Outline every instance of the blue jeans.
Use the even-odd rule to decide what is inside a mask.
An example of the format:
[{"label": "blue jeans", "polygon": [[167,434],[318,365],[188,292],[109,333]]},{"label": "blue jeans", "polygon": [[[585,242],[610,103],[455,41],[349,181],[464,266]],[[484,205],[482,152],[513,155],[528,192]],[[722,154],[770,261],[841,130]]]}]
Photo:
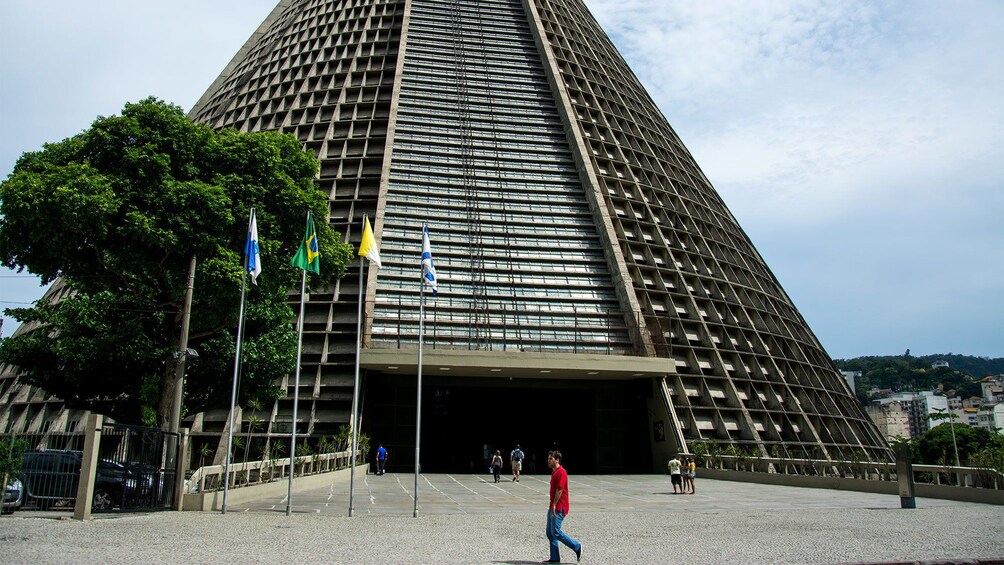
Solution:
[{"label": "blue jeans", "polygon": [[559,549],[558,543],[560,542],[577,552],[581,550],[581,544],[566,534],[560,529],[565,516],[562,511],[558,511],[553,514],[549,508],[547,510],[547,518],[546,535],[550,545],[550,560],[560,560]]}]

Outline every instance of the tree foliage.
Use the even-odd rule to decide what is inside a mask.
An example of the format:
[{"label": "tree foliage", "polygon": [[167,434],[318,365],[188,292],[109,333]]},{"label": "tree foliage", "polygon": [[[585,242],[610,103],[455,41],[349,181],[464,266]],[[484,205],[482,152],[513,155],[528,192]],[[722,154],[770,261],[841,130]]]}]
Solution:
[{"label": "tree foliage", "polygon": [[[188,359],[185,408],[190,411],[228,405],[242,274],[242,257],[250,208],[256,207],[264,271],[255,287],[249,284],[241,399],[276,396],[275,379],[294,368],[295,342],[287,291],[299,284],[300,271],[288,265],[303,236],[307,209],[319,218],[327,218],[327,198],[314,187],[318,163],[293,136],[274,133],[242,133],[230,129],[217,132],[189,121],[180,108],[152,98],[125,106],[120,116],[100,117],[85,132],[21,156],[9,178],[0,185],[0,264],[39,275],[46,284],[60,278],[73,292],[55,306],[42,299],[32,308],[8,309],[6,313],[24,322],[41,322],[47,328],[3,340],[0,344],[0,360],[23,369],[23,379],[65,399],[71,406],[94,409],[128,422],[149,421],[157,401],[172,378],[190,258],[197,257],[189,345],[200,353],[198,359]],[[321,277],[308,277],[312,285],[326,286],[342,274],[353,252],[323,220],[315,223],[321,254]],[[167,417],[161,408],[157,418],[162,425]]]},{"label": "tree foliage", "polygon": [[9,437],[0,438],[0,489],[4,489],[20,470],[22,463],[22,456],[27,447],[26,441],[9,436]]},{"label": "tree foliage", "polygon": [[[993,433],[986,429],[973,427],[958,423],[951,424],[943,423],[929,430],[913,442],[912,447],[914,459],[916,463],[940,465],[954,465],[955,457],[954,445],[958,445],[959,459],[963,466],[970,465],[974,456],[989,449],[999,451],[1004,449],[1004,438],[1001,434]],[[955,433],[955,444],[953,444],[952,430],[953,426]]]}]

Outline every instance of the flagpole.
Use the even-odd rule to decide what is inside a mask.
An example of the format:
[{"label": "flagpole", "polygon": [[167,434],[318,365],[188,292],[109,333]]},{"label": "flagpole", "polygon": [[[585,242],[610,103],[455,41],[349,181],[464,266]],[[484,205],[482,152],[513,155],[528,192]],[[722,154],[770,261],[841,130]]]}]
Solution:
[{"label": "flagpole", "polygon": [[298,395],[300,371],[300,359],[302,346],[302,342],[304,307],[304,300],[306,273],[305,269],[302,274],[301,289],[301,297],[298,330],[297,355],[297,363],[295,371],[292,423],[291,443],[290,452],[290,471],[288,477],[288,486],[286,515],[289,516],[292,512],[292,498],[293,478],[295,474],[295,459]]},{"label": "flagpole", "polygon": [[[246,277],[250,258],[250,254],[245,252],[242,274],[242,283],[239,313],[239,320],[236,339],[234,371],[229,417],[227,448],[225,463],[224,484],[224,490],[221,513],[226,515],[230,477],[229,473],[231,460],[233,433],[233,423],[235,412],[242,344],[244,316],[245,315]],[[248,229],[249,235],[255,215],[255,210],[252,206],[249,220]]]},{"label": "flagpole", "polygon": [[425,293],[425,275],[426,269],[423,262],[422,273],[422,277],[420,280],[420,307],[418,361],[417,370],[417,390],[416,413],[416,431],[414,495],[414,504],[413,517],[418,517],[418,513],[420,460],[421,416],[423,353],[424,323]]},{"label": "flagpole", "polygon": [[[354,482],[356,462],[357,439],[358,429],[358,410],[360,379],[360,362],[362,335],[363,303],[364,298],[363,287],[363,271],[366,263],[361,255],[360,257],[357,333],[356,352],[352,408],[352,412],[350,420],[351,430],[350,477],[349,517],[354,516]],[[363,215],[363,225],[366,226],[367,214]]]},{"label": "flagpole", "polygon": [[[302,347],[302,338],[304,323],[304,313],[306,269],[302,270],[301,290],[301,294],[298,329],[297,353],[294,386],[294,395],[293,402],[291,444],[290,451],[290,472],[288,478],[288,486],[286,515],[289,516],[292,512],[292,500],[293,478],[295,474],[295,456],[298,398],[299,381],[301,366],[300,360]],[[307,220],[307,224],[310,225],[311,212],[308,209]]]}]

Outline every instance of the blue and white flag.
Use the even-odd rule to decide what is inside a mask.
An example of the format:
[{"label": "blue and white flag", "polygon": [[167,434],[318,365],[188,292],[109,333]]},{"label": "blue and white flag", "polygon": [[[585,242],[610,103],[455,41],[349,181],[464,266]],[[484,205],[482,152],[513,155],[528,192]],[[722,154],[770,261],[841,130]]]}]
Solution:
[{"label": "blue and white flag", "polygon": [[437,280],[436,273],[432,258],[431,251],[429,232],[427,224],[423,231],[422,274],[424,283],[430,286],[434,295],[437,294]]},{"label": "blue and white flag", "polygon": [[245,251],[247,258],[247,270],[251,277],[252,283],[256,284],[256,278],[262,271],[259,249],[259,242],[256,221],[256,216],[253,209],[252,211]]}]

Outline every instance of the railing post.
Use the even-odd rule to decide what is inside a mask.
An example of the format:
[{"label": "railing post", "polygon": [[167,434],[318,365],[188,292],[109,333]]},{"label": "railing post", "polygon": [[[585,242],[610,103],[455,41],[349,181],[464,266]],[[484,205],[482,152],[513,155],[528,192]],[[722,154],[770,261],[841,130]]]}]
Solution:
[{"label": "railing post", "polygon": [[92,503],[99,452],[101,433],[103,422],[103,416],[93,413],[88,415],[86,425],[79,481],[74,509],[73,520],[91,520]]},{"label": "railing post", "polygon": [[176,447],[178,451],[175,455],[175,460],[176,464],[175,471],[175,485],[173,507],[174,510],[179,511],[183,509],[183,504],[186,464],[187,455],[189,448],[190,437],[188,433],[188,429],[179,429],[179,435]]},{"label": "railing post", "polygon": [[911,457],[908,444],[904,442],[896,445],[896,463],[899,492],[901,500],[901,508],[908,509],[916,509],[916,503],[914,491],[914,482]]}]

